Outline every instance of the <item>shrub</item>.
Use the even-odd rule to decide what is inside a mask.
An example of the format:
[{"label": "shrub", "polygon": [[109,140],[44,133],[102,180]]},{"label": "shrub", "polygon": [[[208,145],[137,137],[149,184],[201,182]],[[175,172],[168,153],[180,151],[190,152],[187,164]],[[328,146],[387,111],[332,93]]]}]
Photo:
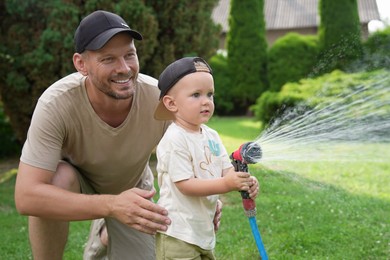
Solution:
[{"label": "shrub", "polygon": [[258,98],[256,104],[250,107],[256,118],[263,123],[262,125],[266,126],[267,123],[269,123],[280,114],[287,109],[304,100],[298,95],[292,95],[288,97],[283,93],[277,92],[267,91]]},{"label": "shrub", "polygon": [[228,115],[232,111],[234,106],[233,103],[233,95],[231,89],[231,83],[227,60],[226,56],[222,54],[217,54],[210,58],[209,63],[213,71],[214,82],[215,88],[215,113],[219,115]]},{"label": "shrub", "polygon": [[363,43],[364,53],[364,58],[362,64],[364,68],[370,70],[374,70],[382,68],[390,68],[390,27],[388,27],[383,30],[378,31],[369,36],[367,40]]},{"label": "shrub", "polygon": [[8,119],[4,113],[2,104],[0,102],[0,141],[1,145],[0,154],[0,158],[5,158],[5,157],[17,155],[20,150],[19,144],[15,135],[9,123]]},{"label": "shrub", "polygon": [[294,82],[300,79],[308,76],[316,62],[316,58],[318,54],[318,36],[306,36],[295,33],[290,33],[278,39],[269,50],[268,55],[268,73],[270,85],[270,90],[276,92],[287,82]]},{"label": "shrub", "polygon": [[288,83],[283,86],[280,92],[268,92],[258,99],[256,104],[252,107],[257,119],[261,121],[266,125],[286,110],[301,104],[305,108],[312,108],[320,104],[328,104],[337,99],[339,94],[363,85],[367,85],[377,79],[378,74],[380,78],[382,73],[387,75],[388,71],[381,70],[373,72],[366,72],[349,74],[336,70],[331,73],[325,74],[323,76],[311,79],[304,79],[295,83]]}]

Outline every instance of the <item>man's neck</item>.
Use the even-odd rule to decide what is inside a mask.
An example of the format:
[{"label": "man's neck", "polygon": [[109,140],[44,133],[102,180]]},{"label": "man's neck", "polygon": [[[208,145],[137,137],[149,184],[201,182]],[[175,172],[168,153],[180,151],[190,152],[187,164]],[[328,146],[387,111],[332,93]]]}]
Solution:
[{"label": "man's neck", "polygon": [[105,94],[96,88],[90,85],[90,81],[89,83],[87,79],[86,84],[86,90],[88,98],[95,112],[104,122],[113,127],[118,127],[124,122],[127,117],[132,105],[133,97],[126,99],[115,99]]}]

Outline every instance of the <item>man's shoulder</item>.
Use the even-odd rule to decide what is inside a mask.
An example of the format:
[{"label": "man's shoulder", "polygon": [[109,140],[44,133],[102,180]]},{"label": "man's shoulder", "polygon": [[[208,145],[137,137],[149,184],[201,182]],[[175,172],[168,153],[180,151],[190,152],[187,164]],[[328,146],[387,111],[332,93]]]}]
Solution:
[{"label": "man's shoulder", "polygon": [[152,86],[157,87],[158,81],[156,78],[150,76],[145,74],[139,73],[138,76],[138,81],[139,83],[144,85],[148,85]]},{"label": "man's shoulder", "polygon": [[160,91],[157,86],[158,84],[158,80],[150,76],[143,74],[140,73],[137,80],[140,87],[139,89],[142,96],[150,101],[154,101],[153,100],[157,103],[159,99]]},{"label": "man's shoulder", "polygon": [[78,72],[74,72],[60,79],[53,83],[50,87],[56,87],[66,85],[72,85],[79,86],[82,79],[86,77],[82,75],[82,74]]},{"label": "man's shoulder", "polygon": [[61,97],[61,99],[64,97],[69,96],[69,98],[74,98],[75,93],[76,94],[74,90],[76,90],[78,97],[81,93],[81,91],[79,91],[83,85],[83,79],[86,77],[81,74],[77,72],[75,72],[58,80],[48,87],[40,97],[40,101],[43,102],[47,103],[56,100]]},{"label": "man's shoulder", "polygon": [[59,79],[46,89],[46,91],[60,91],[58,90],[64,91],[78,87],[80,87],[81,86],[83,81],[81,80],[86,77],[77,72],[70,74],[60,79]]}]

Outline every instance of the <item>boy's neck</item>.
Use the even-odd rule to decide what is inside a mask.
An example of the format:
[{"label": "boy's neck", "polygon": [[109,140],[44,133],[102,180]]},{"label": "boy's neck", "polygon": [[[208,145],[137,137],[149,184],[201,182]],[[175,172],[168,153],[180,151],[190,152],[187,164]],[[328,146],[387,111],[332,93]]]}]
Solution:
[{"label": "boy's neck", "polygon": [[202,130],[201,125],[193,125],[185,123],[183,123],[177,120],[174,120],[174,123],[188,132],[195,133],[202,133]]}]

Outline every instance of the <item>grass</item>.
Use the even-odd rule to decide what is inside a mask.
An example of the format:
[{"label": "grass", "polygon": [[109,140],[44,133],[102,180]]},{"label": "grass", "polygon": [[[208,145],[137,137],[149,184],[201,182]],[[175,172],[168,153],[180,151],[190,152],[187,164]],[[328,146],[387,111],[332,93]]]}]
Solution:
[{"label": "grass", "polygon": [[[286,163],[273,168],[259,164],[250,166],[251,173],[257,177],[261,184],[261,195],[256,199],[257,211],[257,222],[269,259],[390,259],[390,162],[373,162],[359,161],[357,162],[310,162]],[[224,204],[222,221],[220,230],[217,234],[216,254],[218,259],[259,259],[257,249],[252,235],[247,217],[243,213],[240,195],[235,192],[220,196]],[[0,246],[0,256],[4,259],[27,259],[31,258],[28,242],[27,219],[17,214],[14,207],[13,196],[14,177],[0,185],[0,225],[3,236]],[[249,118],[216,118],[211,119],[209,125],[219,131],[229,153],[245,142],[254,140],[259,134],[260,125]],[[81,259],[84,244],[88,234],[89,222],[74,222],[71,226],[71,231],[64,259]],[[366,154],[390,157],[389,144],[366,146]]]}]

